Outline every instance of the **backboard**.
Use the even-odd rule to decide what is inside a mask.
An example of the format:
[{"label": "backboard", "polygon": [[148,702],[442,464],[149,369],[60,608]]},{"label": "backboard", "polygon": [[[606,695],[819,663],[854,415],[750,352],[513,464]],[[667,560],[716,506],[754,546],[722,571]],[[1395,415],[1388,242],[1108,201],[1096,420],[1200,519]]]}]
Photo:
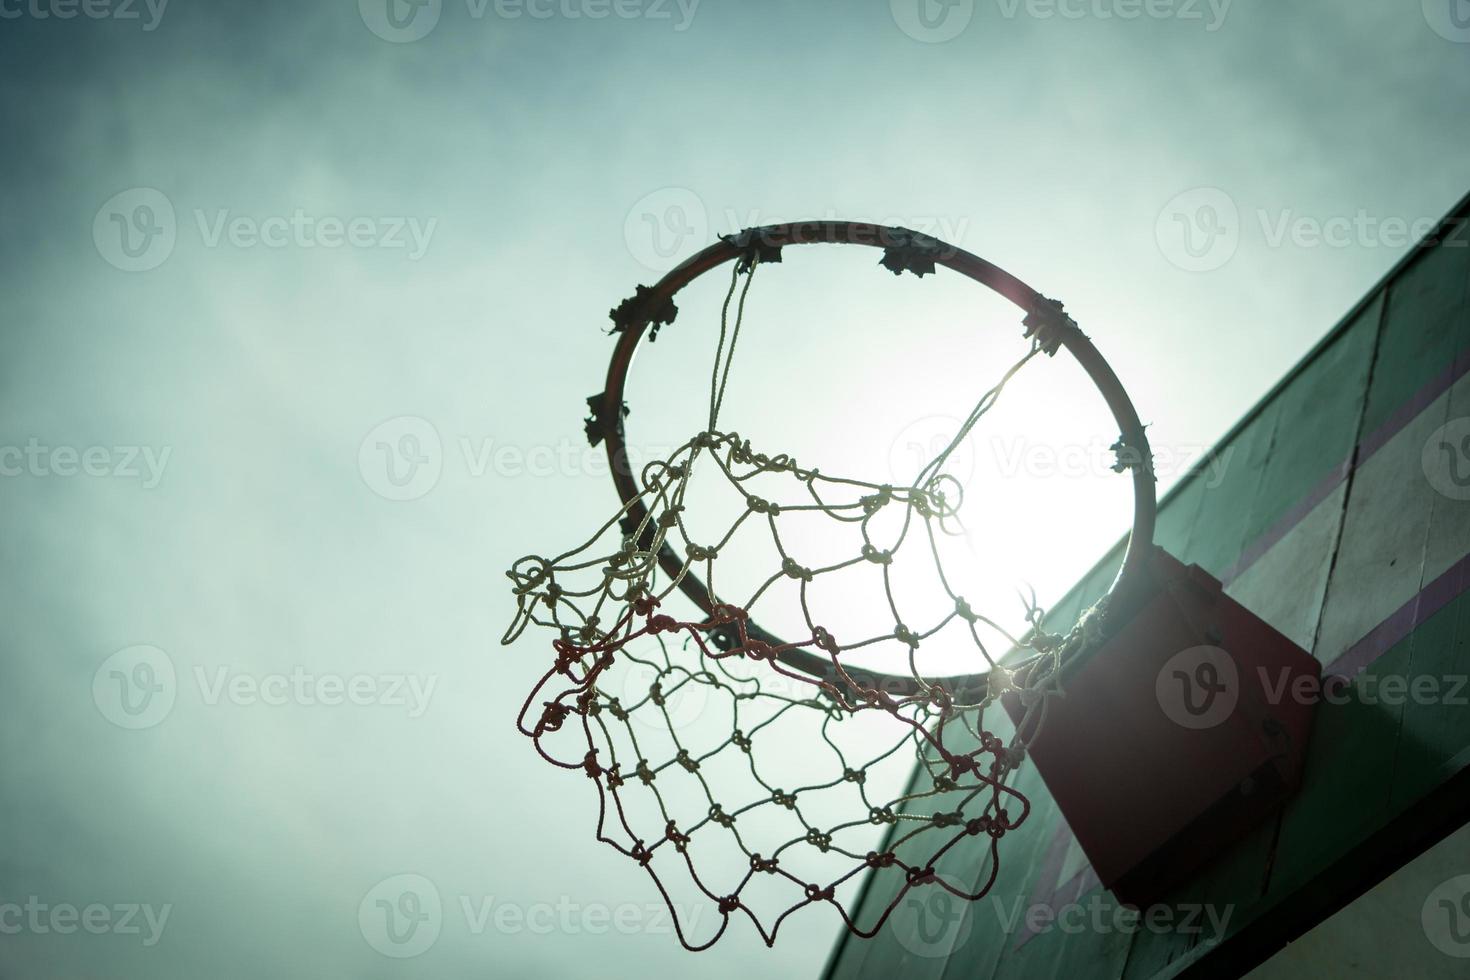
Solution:
[{"label": "backboard", "polygon": [[[1033,766],[1024,767],[1016,785],[1037,807],[1015,835],[993,893],[967,907],[938,890],[906,897],[881,934],[869,942],[843,936],[828,966],[828,977],[1150,977],[1241,976],[1470,819],[1470,425],[1470,204],[1468,197],[1215,447],[1207,464],[1178,483],[1161,502],[1156,539],[1167,551],[1221,579],[1229,594],[1311,653],[1337,681],[1316,695],[1316,712],[1302,789],[1278,814],[1216,857],[1160,907],[1139,919],[1103,890]],[[1110,553],[1054,612],[1059,621],[1073,621],[1084,598],[1104,591],[1120,559]],[[1441,927],[1460,936],[1470,922],[1434,920],[1470,913],[1470,900],[1434,903],[1428,895],[1422,908],[1426,947]],[[961,847],[936,870],[965,884],[981,863]],[[874,885],[861,897],[864,920],[893,899]],[[1444,868],[1446,880],[1470,873],[1467,868]],[[1419,920],[1418,904],[1404,915]]]}]

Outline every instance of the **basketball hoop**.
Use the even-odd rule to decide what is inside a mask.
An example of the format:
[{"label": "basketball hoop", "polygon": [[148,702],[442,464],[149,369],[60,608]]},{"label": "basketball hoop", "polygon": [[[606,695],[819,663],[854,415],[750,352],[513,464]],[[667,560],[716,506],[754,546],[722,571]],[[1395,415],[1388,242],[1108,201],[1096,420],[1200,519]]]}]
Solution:
[{"label": "basketball hoop", "polygon": [[[587,434],[593,445],[605,444],[622,507],[583,544],[552,558],[528,555],[510,569],[519,611],[502,642],[511,643],[532,625],[550,630],[555,659],[524,705],[517,725],[550,763],[586,774],[598,789],[598,837],[646,868],[678,918],[663,876],[679,868],[722,915],[714,938],[695,940],[679,923],[679,939],[692,950],[713,944],[736,912],[749,916],[769,945],[786,917],[809,904],[833,904],[850,930],[871,937],[910,888],[941,887],[970,901],[985,895],[999,870],[999,840],[1023,821],[1031,804],[1007,783],[1072,669],[1109,634],[1109,611],[1126,607],[1146,576],[1157,503],[1145,429],[1115,374],[1063,308],[997,267],[952,245],[905,229],[830,220],[759,228],[723,238],[612,310],[617,342],[604,391],[588,400]],[[922,277],[947,268],[993,290],[1022,310],[1026,350],[977,403],[954,438],[907,486],[836,476],[786,454],[768,452],[718,424],[749,292],[760,267],[780,261],[784,247],[851,243],[881,249],[884,269]],[[1110,588],[1069,630],[1045,632],[1036,602],[1027,603],[1028,633],[1014,637],[952,589],[935,541],[959,508],[961,487],[944,469],[944,462],[1001,395],[1008,380],[1039,355],[1053,356],[1066,348],[1102,394],[1119,430],[1117,470],[1132,475],[1133,526],[1121,569]],[[831,776],[813,771],[810,784],[787,790],[761,778],[761,730],[732,725],[729,737],[697,753],[687,749],[670,722],[672,756],[663,762],[647,758],[628,722],[636,715],[667,721],[669,690],[689,686],[742,707],[757,703],[781,715],[803,711],[825,738],[830,727],[865,713],[891,719],[894,745],[880,760],[909,745],[922,766],[921,778],[900,799],[871,800],[863,784],[872,763],[838,756]],[[711,382],[707,426],[666,457],[633,472],[624,431],[626,376],[638,343],[676,321],[675,294],[696,279],[733,261]],[[854,569],[880,577],[894,624],[886,634],[858,635],[813,617],[807,595],[834,572]],[[891,581],[894,558],[904,546],[930,557],[947,600],[938,622],[905,623]],[[714,586],[720,553],[737,534],[768,532],[780,560],[752,595],[728,596]],[[686,519],[695,469],[716,474],[743,505],[727,534],[697,541]],[[782,519],[798,512],[854,534],[851,558],[820,566],[806,564],[782,540]],[[863,871],[902,876],[897,896],[872,924],[856,923],[834,892]],[[764,797],[723,803],[702,773],[723,752],[744,755]],[[973,891],[958,890],[937,875],[934,863],[966,837],[988,838],[986,865]],[[955,677],[932,677],[919,667],[918,649],[966,635],[987,668]],[[718,882],[694,860],[699,835],[731,833],[750,863],[731,883]],[[762,597],[779,589],[798,597],[805,624],[800,635],[784,640],[755,622]],[[797,814],[806,833],[765,843],[748,841],[735,825],[763,807]],[[756,876],[790,884],[795,898],[765,917],[743,895]],[[850,796],[850,819],[820,826],[803,815],[802,802],[829,791]],[[709,807],[692,819],[675,816],[661,787],[681,778],[696,782]],[[653,682],[633,694],[608,682],[618,666],[656,649]],[[847,839],[901,819],[915,823],[881,852],[848,848]],[[1009,740],[995,734],[985,715],[1003,696],[1024,706]],[[891,652],[907,672],[857,670],[846,656],[857,649]],[[658,825],[639,825],[624,795],[641,789],[657,800]],[[981,626],[1029,653],[1004,665],[981,638]],[[822,877],[793,869],[803,855],[846,864]],[[677,616],[670,601],[677,593],[693,603],[698,616]],[[902,529],[886,538],[875,530],[880,515]],[[737,663],[756,670],[754,680],[730,670]]]}]

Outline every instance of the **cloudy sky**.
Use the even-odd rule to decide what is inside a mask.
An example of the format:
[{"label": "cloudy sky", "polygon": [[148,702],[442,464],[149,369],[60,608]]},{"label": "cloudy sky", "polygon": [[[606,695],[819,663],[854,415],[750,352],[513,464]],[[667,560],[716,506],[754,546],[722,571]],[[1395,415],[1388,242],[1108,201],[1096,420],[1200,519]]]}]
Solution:
[{"label": "cloudy sky", "polygon": [[[583,400],[603,383],[608,308],[717,234],[779,220],[846,216],[918,227],[988,257],[1067,303],[1125,380],[1158,446],[1183,459],[1209,445],[1321,336],[1470,185],[1470,26],[1451,0],[1372,5],[1254,0],[791,0],[459,0],[268,3],[0,0],[4,194],[0,243],[0,520],[4,544],[0,895],[0,976],[663,976],[689,969],[641,872],[594,843],[587,782],[543,765],[511,721],[547,661],[544,636],[498,645],[513,608],[503,570],[518,556],[570,547],[612,513],[616,498],[581,435]],[[1012,322],[983,341],[898,305],[873,307],[847,270],[818,268],[821,304],[776,289],[758,311],[730,410],[743,426],[855,464],[885,460],[970,403],[1015,341]],[[682,393],[699,391],[715,323],[692,310],[634,373],[631,423],[650,447],[699,428]],[[1126,527],[1109,488],[1085,461],[1049,481],[1025,463],[1008,486],[1061,488],[1083,503],[1035,576],[1054,598]],[[836,917],[810,914],[770,953],[741,922],[697,966],[709,978],[815,974],[836,937]],[[425,924],[410,942],[386,933],[381,909],[415,895]],[[1023,392],[1071,421],[1074,374]]]}]

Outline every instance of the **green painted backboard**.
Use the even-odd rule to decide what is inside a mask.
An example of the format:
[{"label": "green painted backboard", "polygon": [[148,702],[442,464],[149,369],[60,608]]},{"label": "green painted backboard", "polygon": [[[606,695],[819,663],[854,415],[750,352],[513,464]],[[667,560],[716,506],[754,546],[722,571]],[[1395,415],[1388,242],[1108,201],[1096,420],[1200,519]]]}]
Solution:
[{"label": "green painted backboard", "polygon": [[[829,963],[829,977],[975,978],[1239,976],[1470,818],[1470,476],[1470,202],[1468,197],[1295,368],[1213,451],[1220,464],[1183,479],[1161,502],[1157,543],[1217,576],[1232,596],[1317,657],[1326,673],[1354,680],[1317,707],[1302,789],[1278,814],[1214,858],[1150,919],[1136,920],[1098,883],[1033,765],[1024,766],[1015,785],[1036,805],[1025,825],[1003,841],[1000,875],[990,895],[968,906],[937,889],[910,892],[875,939],[842,938]],[[1074,620],[1082,603],[1104,592],[1120,557],[1108,555],[1054,612],[1058,622]],[[949,852],[937,870],[972,888],[982,864],[978,845]],[[868,923],[894,898],[888,884],[865,885],[857,918]],[[1436,927],[1426,904],[1425,943]]]}]

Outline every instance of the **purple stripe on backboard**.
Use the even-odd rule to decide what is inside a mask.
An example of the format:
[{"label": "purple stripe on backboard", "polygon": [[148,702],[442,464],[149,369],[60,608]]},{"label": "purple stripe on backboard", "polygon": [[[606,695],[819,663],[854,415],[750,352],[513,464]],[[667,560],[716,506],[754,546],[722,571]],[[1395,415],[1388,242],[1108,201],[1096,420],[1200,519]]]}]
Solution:
[{"label": "purple stripe on backboard", "polygon": [[1350,471],[1360,466],[1378,451],[1470,370],[1470,347],[1457,354],[1450,364],[1422,386],[1381,424],[1358,443],[1353,454],[1339,463],[1300,500],[1245,548],[1240,556],[1222,575],[1221,582],[1228,585],[1242,574],[1298,524],[1345,480]]},{"label": "purple stripe on backboard", "polygon": [[1031,893],[1029,907],[1021,911],[1021,919],[1018,925],[1020,932],[1013,949],[1018,949],[1035,934],[1031,929],[1027,912],[1030,907],[1050,903],[1055,896],[1062,867],[1072,838],[1070,829],[1063,819],[1052,839],[1042,862],[1036,882]]},{"label": "purple stripe on backboard", "polygon": [[1351,679],[1464,592],[1470,584],[1470,555],[1466,555],[1394,612],[1351,647],[1325,667],[1327,673]]},{"label": "purple stripe on backboard", "polygon": [[1223,585],[1231,583],[1283,538],[1334,491],[1345,480],[1350,469],[1350,460],[1344,460],[1336,466],[1296,504],[1253,541],[1224,573],[1221,579]]},{"label": "purple stripe on backboard", "polygon": [[1470,352],[1462,351],[1452,362],[1391,413],[1387,419],[1361,441],[1359,448],[1359,460],[1365,460],[1384,446],[1390,439],[1430,406],[1436,399],[1446,392],[1465,371],[1470,361]]},{"label": "purple stripe on backboard", "polygon": [[[1072,838],[1071,832],[1064,827],[1064,831],[1054,839],[1053,848],[1059,842],[1057,867],[1045,867],[1033,893],[1031,905],[1022,912],[1021,935],[1012,949],[1018,949],[1037,934],[1029,928],[1029,913],[1031,908],[1044,906],[1057,913],[1067,906],[1077,902],[1082,895],[1101,885],[1101,881],[1089,863],[1085,864],[1065,882],[1057,884],[1048,894],[1044,883],[1050,878],[1053,882],[1059,876],[1061,859],[1065,857]],[[1048,860],[1053,855],[1049,851]]]},{"label": "purple stripe on backboard", "polygon": [[1051,907],[1054,912],[1059,912],[1065,907],[1074,903],[1079,896],[1083,877],[1080,871],[1058,889],[1052,897]]}]

